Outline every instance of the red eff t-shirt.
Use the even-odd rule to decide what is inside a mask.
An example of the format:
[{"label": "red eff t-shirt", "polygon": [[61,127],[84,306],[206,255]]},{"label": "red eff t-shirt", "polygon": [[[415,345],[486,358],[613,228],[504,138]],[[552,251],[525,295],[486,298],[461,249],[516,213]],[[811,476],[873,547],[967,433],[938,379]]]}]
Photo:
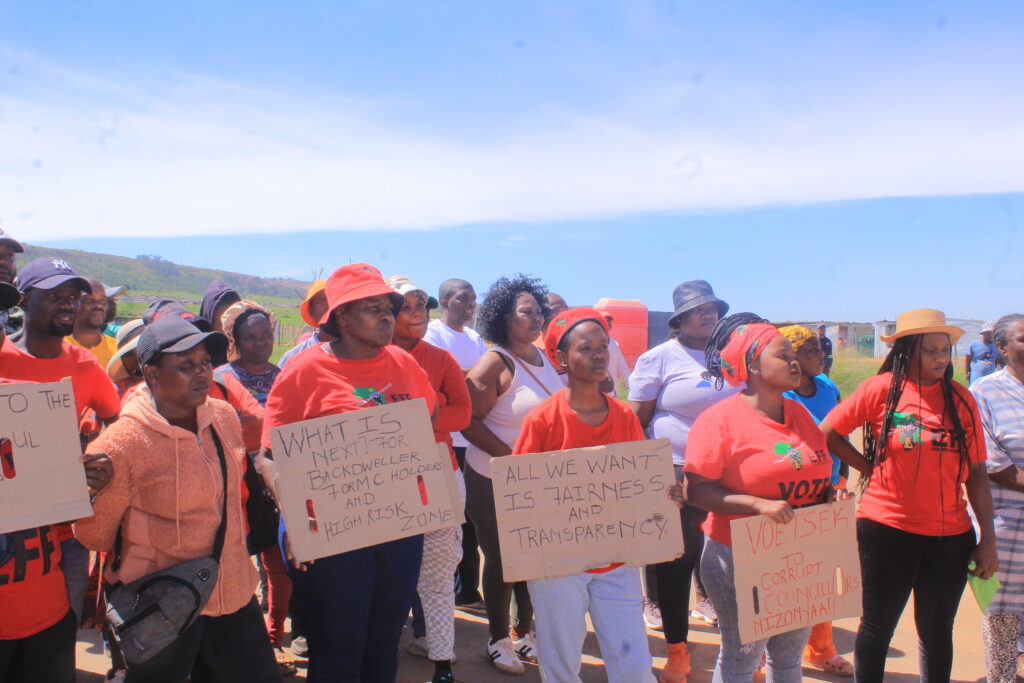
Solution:
[{"label": "red eff t-shirt", "polygon": [[9,339],[5,339],[0,347],[0,376],[10,380],[42,383],[59,381],[68,376],[72,381],[78,420],[90,409],[95,411],[98,417],[105,420],[116,417],[120,408],[120,400],[116,389],[104,370],[100,367],[91,351],[63,342],[61,354],[55,358],[38,358],[21,350]]},{"label": "red eff t-shirt", "polygon": [[471,418],[471,400],[464,376],[460,367],[452,354],[427,342],[421,340],[412,347],[410,353],[427,374],[430,383],[436,391],[438,403],[438,413],[433,426],[436,442],[447,444],[454,470],[459,470],[458,462],[453,449],[452,432],[458,432],[467,427]]},{"label": "red eff t-shirt", "polygon": [[[831,469],[832,465],[824,437],[808,411],[796,401],[784,399],[784,423],[778,423],[758,413],[748,405],[741,394],[736,394],[708,409],[697,418],[688,437],[684,470],[717,482],[732,493],[751,495],[770,500],[786,500],[793,508],[823,502],[826,491],[830,488]],[[711,511],[704,525],[705,532],[716,541],[731,546],[731,520],[753,515],[724,514]]]},{"label": "red eff t-shirt", "polygon": [[0,640],[21,639],[38,633],[56,624],[69,611],[69,603],[63,575],[60,568],[61,548],[57,526],[44,526],[0,535]]},{"label": "red eff t-shirt", "polygon": [[382,347],[377,355],[368,359],[340,359],[320,344],[293,358],[277,378],[267,398],[262,441],[265,448],[271,448],[270,430],[276,427],[319,417],[335,415],[377,405],[421,398],[426,399],[428,411],[433,412],[437,402],[435,392],[426,374],[413,357],[402,349],[391,345]]},{"label": "red eff t-shirt", "polygon": [[[634,441],[644,440],[644,434],[637,417],[625,403],[607,396],[608,415],[600,425],[592,426],[582,421],[569,404],[566,390],[562,389],[539,404],[527,414],[513,450],[513,454],[538,453]],[[614,563],[605,567],[586,570],[590,573],[601,573],[620,567],[623,563]]]},{"label": "red eff t-shirt", "polygon": [[[908,532],[930,536],[954,535],[967,532],[973,526],[968,515],[961,485],[967,480],[967,470],[960,468],[958,452],[950,437],[954,422],[946,413],[941,383],[922,387],[907,380],[894,414],[893,427],[886,442],[886,457],[874,470],[856,515]],[[892,373],[886,373],[866,379],[852,394],[829,413],[827,419],[838,433],[847,435],[867,422],[877,439],[880,432]],[[954,382],[954,400],[961,425],[965,429],[968,454],[970,462],[983,462],[986,458],[983,428],[976,401],[967,389]]]}]

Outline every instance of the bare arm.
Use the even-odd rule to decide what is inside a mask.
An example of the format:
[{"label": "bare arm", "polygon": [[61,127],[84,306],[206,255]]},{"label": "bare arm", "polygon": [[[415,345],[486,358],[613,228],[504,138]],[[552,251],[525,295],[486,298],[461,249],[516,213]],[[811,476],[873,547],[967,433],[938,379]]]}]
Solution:
[{"label": "bare arm", "polygon": [[972,354],[968,353],[964,356],[965,368],[965,376],[968,383],[970,382],[971,368]]},{"label": "bare arm", "polygon": [[637,416],[642,428],[646,431],[653,416],[656,404],[656,399],[644,401],[628,401],[629,406]]},{"label": "bare arm", "polygon": [[989,478],[986,472],[985,462],[971,464],[966,486],[969,501],[977,519],[981,532],[979,543],[972,556],[977,566],[971,573],[983,579],[987,579],[997,571],[999,563],[994,531],[992,499]]},{"label": "bare arm", "polygon": [[1015,465],[1011,466],[1001,471],[993,473],[989,473],[989,479],[1004,488],[1020,492],[1024,492],[1024,471]]},{"label": "bare arm", "polygon": [[735,493],[721,486],[719,482],[691,473],[686,473],[684,481],[687,502],[696,507],[713,512],[725,514],[758,514],[763,515],[779,523],[787,523],[795,517],[791,507],[785,500],[769,500],[746,494]]},{"label": "bare arm", "polygon": [[873,468],[872,464],[849,442],[845,435],[841,434],[832,427],[830,420],[826,418],[820,425],[821,430],[825,435],[829,451],[847,465],[869,476]]},{"label": "bare arm", "polygon": [[494,407],[498,398],[511,385],[512,375],[498,354],[489,352],[483,355],[467,375],[466,380],[472,407],[471,419],[468,427],[461,432],[472,445],[495,457],[511,455],[511,446],[500,439],[482,421]]}]

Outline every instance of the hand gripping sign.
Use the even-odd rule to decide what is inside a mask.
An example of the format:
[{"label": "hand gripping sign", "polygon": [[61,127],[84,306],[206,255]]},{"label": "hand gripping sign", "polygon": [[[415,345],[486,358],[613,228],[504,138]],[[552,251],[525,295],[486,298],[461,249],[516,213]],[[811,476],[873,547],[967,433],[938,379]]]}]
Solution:
[{"label": "hand gripping sign", "polygon": [[436,443],[424,399],[415,399],[295,423],[270,430],[277,476],[276,488],[294,556],[300,561],[307,561],[464,523],[464,514],[447,445]]},{"label": "hand gripping sign", "polygon": [[789,524],[779,524],[761,515],[732,520],[731,527],[735,572],[734,577],[741,641],[749,643],[832,620],[861,615],[861,572],[855,529],[855,501],[851,498],[834,503],[811,506],[795,510],[795,517]]},{"label": "hand gripping sign", "polygon": [[71,380],[67,378],[57,383],[22,383],[0,384],[0,534],[91,516],[92,510],[81,457],[82,453],[76,418],[76,410]]},{"label": "hand gripping sign", "polygon": [[504,579],[509,582],[570,575],[620,562],[632,565],[654,564],[677,558],[684,552],[679,510],[666,494],[675,479],[668,439],[657,439],[543,453],[491,458],[492,477]]}]

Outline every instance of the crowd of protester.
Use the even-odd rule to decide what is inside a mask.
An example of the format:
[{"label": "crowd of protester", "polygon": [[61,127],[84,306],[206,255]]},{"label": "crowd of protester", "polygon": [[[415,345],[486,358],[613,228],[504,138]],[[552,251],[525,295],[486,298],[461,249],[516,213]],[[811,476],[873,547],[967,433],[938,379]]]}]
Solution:
[{"label": "crowd of protester", "polygon": [[[434,662],[433,683],[455,682],[455,611],[485,616],[489,636],[478,647],[494,667],[493,679],[525,673],[524,662],[536,662],[547,683],[579,682],[587,614],[591,619],[610,682],[685,683],[690,672],[689,623],[695,617],[721,632],[714,681],[751,681],[762,668],[773,682],[800,681],[804,665],[866,683],[883,681],[889,643],[909,597],[913,594],[923,681],[950,680],[953,624],[969,574],[1003,584],[983,619],[988,681],[1015,681],[1024,587],[1024,315],[1006,315],[990,326],[967,358],[970,390],[953,381],[952,347],[964,333],[935,309],[916,309],[899,315],[882,368],[845,399],[829,376],[831,344],[820,329],[775,325],[752,313],[732,314],[706,281],[686,281],[674,290],[669,340],[642,353],[631,373],[613,339],[611,318],[590,307],[570,307],[537,279],[520,275],[496,279],[478,304],[474,286],[460,278],[442,282],[436,298],[401,274],[387,278],[369,264],[346,264],[309,288],[300,310],[309,331],[274,364],[277,317],[223,282],[211,282],[198,315],[174,299],[155,300],[140,319],[115,324],[116,299],[124,287],[109,287],[58,258],[41,258],[16,268],[22,245],[0,230],[0,382],[72,381],[92,517],[0,535],[0,682],[74,682],[76,631],[86,625],[102,630],[114,681],[276,681],[295,673],[302,657],[310,681],[384,683],[397,680],[399,641],[408,623],[408,650]],[[467,516],[464,524],[300,563],[293,558],[284,521],[261,534],[251,520],[274,507],[271,428],[414,397],[426,400],[437,442],[447,445]],[[615,563],[570,576],[509,583],[503,577],[490,459],[646,439],[668,438],[677,480],[668,495],[678,504],[684,547],[677,559],[644,568]],[[863,611],[851,662],[837,653],[829,622],[748,643],[740,642],[730,521],[755,514],[788,524],[798,507],[845,499],[855,470],[859,495],[856,531],[863,579]],[[104,610],[121,589],[196,559],[211,557],[219,568],[198,613],[169,643],[144,659]],[[669,659],[654,672],[645,628],[663,630]],[[847,438],[863,426],[863,450]],[[798,445],[779,456],[778,444]]]}]

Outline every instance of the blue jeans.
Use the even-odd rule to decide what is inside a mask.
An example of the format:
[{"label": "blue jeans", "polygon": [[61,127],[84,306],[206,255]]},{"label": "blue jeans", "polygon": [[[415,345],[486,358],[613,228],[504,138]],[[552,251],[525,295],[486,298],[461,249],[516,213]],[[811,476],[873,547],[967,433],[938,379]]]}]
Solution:
[{"label": "blue jeans", "polygon": [[578,683],[584,640],[586,636],[586,613],[590,613],[609,683],[655,683],[644,621],[639,568],[623,566],[605,573],[584,573],[558,578],[527,581],[535,612],[538,658],[543,680],[549,683]]},{"label": "blue jeans", "polygon": [[740,639],[734,577],[734,568],[732,548],[707,537],[701,560],[701,578],[718,615],[721,644],[713,676],[712,683],[749,683],[759,662],[761,654],[767,647],[768,664],[767,683],[802,683],[802,654],[810,634],[810,628],[805,628],[747,644],[742,644]]},{"label": "blue jeans", "polygon": [[307,678],[310,682],[353,683],[394,683],[397,673],[398,641],[415,596],[422,556],[423,536],[418,535],[316,560],[303,571],[290,569],[292,579],[299,588],[305,633],[309,648],[309,664]]},{"label": "blue jeans", "polygon": [[61,542],[62,557],[59,564],[64,575],[66,587],[71,608],[74,613],[76,629],[80,626],[85,612],[84,601],[87,590],[89,578],[89,550],[73,537]]}]

